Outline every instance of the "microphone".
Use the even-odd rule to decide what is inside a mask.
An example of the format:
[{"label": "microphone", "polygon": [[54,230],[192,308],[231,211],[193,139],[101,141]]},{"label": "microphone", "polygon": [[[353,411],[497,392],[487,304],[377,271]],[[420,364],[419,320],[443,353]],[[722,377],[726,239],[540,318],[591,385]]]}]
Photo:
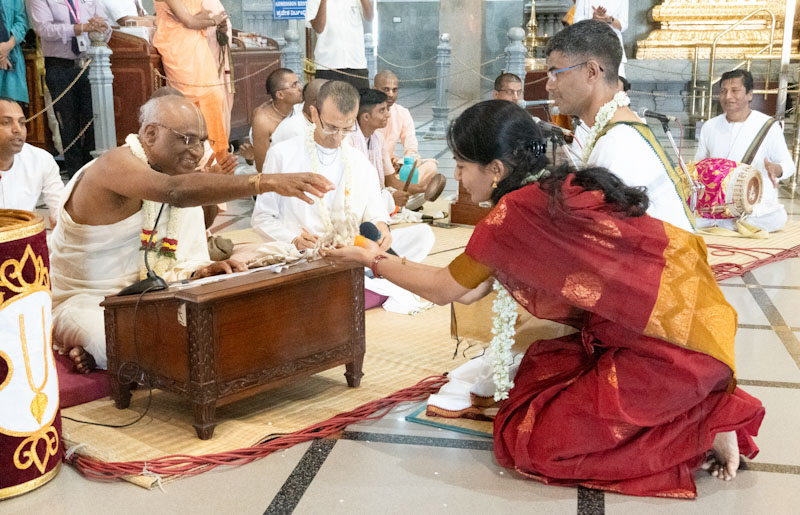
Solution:
[{"label": "microphone", "polygon": [[574,137],[573,132],[569,130],[554,124],[544,121],[537,117],[533,115],[533,120],[543,131],[566,137]]},{"label": "microphone", "polygon": [[661,121],[662,123],[677,122],[676,117],[670,115],[666,115],[661,113],[655,112],[643,107],[644,108],[639,109],[636,114],[641,118],[652,118]]},{"label": "microphone", "polygon": [[528,101],[521,99],[517,102],[520,107],[524,108],[538,106],[549,106],[555,103],[553,100],[532,100]]},{"label": "microphone", "polygon": [[135,294],[140,294],[146,292],[164,290],[168,288],[166,281],[158,275],[150,268],[148,258],[149,251],[157,225],[164,208],[164,204],[162,203],[145,247],[144,262],[147,273],[146,278],[135,283],[125,288],[118,293],[118,296],[125,296]]},{"label": "microphone", "polygon": [[[376,225],[370,222],[364,222],[359,226],[359,231],[361,235],[368,239],[376,242],[381,239],[382,235]],[[387,251],[387,253],[397,256],[396,252],[390,248]]]}]

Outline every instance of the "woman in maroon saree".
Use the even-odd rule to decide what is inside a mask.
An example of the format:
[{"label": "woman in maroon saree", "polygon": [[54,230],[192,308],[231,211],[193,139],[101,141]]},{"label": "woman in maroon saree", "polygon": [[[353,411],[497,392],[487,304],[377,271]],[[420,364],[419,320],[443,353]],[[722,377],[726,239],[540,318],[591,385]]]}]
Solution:
[{"label": "woman in maroon saree", "polygon": [[534,342],[528,349],[494,423],[494,452],[500,464],[544,483],[584,486],[633,495],[696,498],[693,473],[706,462],[714,475],[729,480],[735,476],[740,453],[752,458],[758,450],[751,438],[756,435],[765,411],[759,401],[736,387],[734,369],[735,311],[725,300],[712,275],[701,238],[646,215],[648,200],[644,190],[628,187],[605,169],[548,169],[543,136],[528,114],[512,103],[487,100],[467,109],[450,127],[447,139],[456,159],[456,176],[477,202],[491,199],[496,207],[477,226],[464,253],[445,268],[428,267],[383,254],[376,245],[348,247],[329,252],[329,257],[361,263],[389,280],[436,303],[471,302],[489,293],[493,277],[533,316],[570,325],[579,332],[562,338]]}]

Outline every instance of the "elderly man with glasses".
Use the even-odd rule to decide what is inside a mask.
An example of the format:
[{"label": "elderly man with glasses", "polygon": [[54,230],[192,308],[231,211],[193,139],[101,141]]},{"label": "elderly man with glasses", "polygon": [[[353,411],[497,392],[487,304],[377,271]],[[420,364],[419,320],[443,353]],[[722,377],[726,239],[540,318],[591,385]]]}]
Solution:
[{"label": "elderly man with glasses", "polygon": [[50,242],[50,265],[53,305],[53,340],[64,352],[68,352],[79,372],[87,372],[96,366],[106,368],[106,359],[103,309],[100,305],[105,296],[112,295],[145,277],[144,254],[148,251],[151,268],[168,282],[196,278],[242,270],[244,265],[231,261],[211,262],[207,247],[202,206],[273,191],[281,195],[293,195],[313,204],[308,194],[321,196],[334,186],[322,176],[309,174],[280,175],[230,175],[196,172],[208,138],[205,121],[199,109],[188,99],[173,94],[149,100],[141,109],[139,135],[129,135],[124,146],[111,150],[78,171],[66,187],[59,212],[59,219]]},{"label": "elderly man with glasses", "polygon": [[618,71],[623,52],[617,36],[608,23],[592,20],[585,20],[565,28],[551,39],[546,50],[548,69],[547,89],[561,113],[578,117],[588,130],[580,152],[582,165],[606,167],[628,186],[646,188],[650,202],[647,214],[688,231],[694,231],[694,217],[687,204],[688,185],[647,125],[628,107],[629,99],[620,87]]},{"label": "elderly man with glasses", "polygon": [[252,217],[252,226],[273,239],[292,243],[300,250],[313,248],[326,229],[327,220],[345,219],[346,210],[357,219],[359,224],[371,223],[375,226],[376,239],[383,250],[390,249],[392,238],[388,228],[389,216],[382,202],[377,171],[365,155],[352,147],[348,139],[357,129],[356,121],[359,109],[359,95],[354,86],[342,81],[328,81],[321,87],[315,105],[310,107],[313,125],[309,126],[304,134],[272,145],[263,170],[266,176],[309,171],[321,174],[336,187],[313,206],[270,193],[258,195]]}]

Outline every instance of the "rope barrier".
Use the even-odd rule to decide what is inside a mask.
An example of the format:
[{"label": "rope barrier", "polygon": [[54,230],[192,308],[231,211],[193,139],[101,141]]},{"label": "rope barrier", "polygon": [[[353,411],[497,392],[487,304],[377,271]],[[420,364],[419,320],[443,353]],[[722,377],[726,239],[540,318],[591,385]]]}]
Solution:
[{"label": "rope barrier", "polygon": [[403,69],[412,69],[420,67],[436,59],[438,55],[435,55],[425,61],[422,62],[415,65],[406,66],[393,63],[389,61],[380,55],[377,55],[377,58],[387,64],[393,67]]},{"label": "rope barrier", "polygon": [[27,123],[42,115],[64,97],[69,90],[75,85],[89,67],[93,59],[88,59],[82,68],[79,73],[71,83],[67,87],[67,88],[46,106],[41,110],[32,116],[26,119],[25,122]]},{"label": "rope barrier", "polygon": [[63,157],[70,148],[76,144],[88,129],[93,123],[97,116],[95,113],[89,121],[81,130],[73,141],[67,145],[57,157]]},{"label": "rope barrier", "polygon": [[[365,77],[332,68],[308,58],[304,58],[304,71],[308,73],[315,73],[310,67],[311,65],[315,69],[332,70],[341,75],[360,79],[364,79]],[[480,64],[475,68],[468,68],[447,74],[443,77],[451,77],[471,71],[493,82],[495,79],[488,79],[475,70],[483,67],[491,63],[505,58],[505,55],[501,55]],[[409,83],[436,80],[438,76],[412,79],[398,79],[398,83]],[[450,55],[464,66],[468,66],[455,56]]]},{"label": "rope barrier", "polygon": [[[163,74],[158,70],[154,70],[157,77],[163,80],[165,80],[171,83],[189,87],[210,88],[219,87],[228,85],[228,82],[218,83],[220,84],[203,85],[199,85],[187,83],[168,78],[167,76]],[[276,59],[267,65],[250,74],[235,79],[230,83],[236,83],[253,77],[266,71],[276,64],[280,63],[280,59]]]}]

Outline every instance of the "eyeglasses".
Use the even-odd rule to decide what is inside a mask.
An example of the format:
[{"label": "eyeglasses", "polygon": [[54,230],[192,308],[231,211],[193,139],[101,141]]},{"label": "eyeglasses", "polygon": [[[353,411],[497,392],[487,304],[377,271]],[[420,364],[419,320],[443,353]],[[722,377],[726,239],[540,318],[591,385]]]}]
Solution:
[{"label": "eyeglasses", "polygon": [[505,93],[511,96],[516,97],[521,97],[523,93],[522,89],[517,90],[515,89],[501,89],[496,91],[500,92]]},{"label": "eyeglasses", "polygon": [[183,139],[185,146],[192,148],[198,146],[204,146],[207,141],[212,148],[215,144],[214,140],[193,135],[187,135],[180,132],[172,128],[162,124],[155,124],[169,130],[179,137]]},{"label": "eyeglasses", "polygon": [[325,122],[319,117],[322,133],[329,135],[334,135],[340,133],[344,136],[346,136],[355,132],[356,132],[357,128],[354,124],[351,128],[327,127]]},{"label": "eyeglasses", "polygon": [[[589,63],[589,61],[584,62],[567,67],[555,70],[547,70],[547,76],[549,80],[553,81],[557,81],[557,74],[566,71],[585,65]],[[603,68],[598,66],[601,72],[604,71]]]},{"label": "eyeglasses", "polygon": [[298,81],[294,81],[293,83],[288,86],[281,88],[276,91],[276,93],[287,89],[297,89],[301,88],[301,84],[298,79]]}]

